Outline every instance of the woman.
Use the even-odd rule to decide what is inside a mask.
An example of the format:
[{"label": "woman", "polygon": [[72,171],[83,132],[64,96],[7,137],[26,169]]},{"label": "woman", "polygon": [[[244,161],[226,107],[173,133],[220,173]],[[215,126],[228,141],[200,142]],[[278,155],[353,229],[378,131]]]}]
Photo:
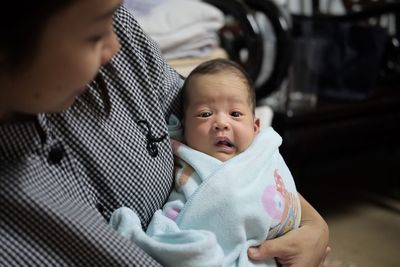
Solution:
[{"label": "woman", "polygon": [[[107,224],[111,212],[121,206],[127,206],[135,210],[145,228],[155,210],[160,208],[168,196],[172,183],[173,162],[165,119],[172,112],[179,114],[179,92],[182,82],[179,76],[163,61],[158,49],[142,32],[135,21],[122,9],[120,0],[44,0],[19,3],[11,0],[3,4],[0,14],[0,119],[0,223],[2,231],[0,238],[0,266],[33,266],[37,265],[60,266],[159,266],[156,262],[133,244],[118,235]],[[266,242],[261,247],[249,252],[251,257],[260,260],[270,257],[284,258],[287,253],[299,255],[287,261],[287,266],[317,266],[323,260],[328,240],[328,229],[325,222],[306,201],[302,200],[304,225],[282,238]]]}]

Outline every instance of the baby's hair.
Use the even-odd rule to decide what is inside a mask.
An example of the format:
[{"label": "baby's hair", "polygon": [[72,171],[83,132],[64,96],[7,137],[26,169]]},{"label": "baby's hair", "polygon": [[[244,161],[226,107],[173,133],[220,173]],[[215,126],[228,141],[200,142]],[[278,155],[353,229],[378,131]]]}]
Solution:
[{"label": "baby's hair", "polygon": [[202,63],[195,68],[188,76],[185,81],[182,88],[182,92],[183,106],[185,111],[188,100],[187,102],[186,96],[187,97],[186,91],[189,84],[193,77],[197,75],[215,74],[223,72],[227,72],[235,74],[246,84],[248,90],[249,100],[253,113],[255,113],[256,99],[255,91],[252,79],[250,77],[243,67],[237,63],[228,59],[219,58],[211,60]]}]

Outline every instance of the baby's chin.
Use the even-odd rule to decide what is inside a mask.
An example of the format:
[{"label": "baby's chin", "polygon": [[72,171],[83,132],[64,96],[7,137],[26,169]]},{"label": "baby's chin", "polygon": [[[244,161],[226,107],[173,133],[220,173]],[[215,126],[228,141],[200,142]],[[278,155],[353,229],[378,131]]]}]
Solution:
[{"label": "baby's chin", "polygon": [[221,153],[215,153],[217,154],[213,155],[212,156],[221,161],[226,161],[236,156],[238,154],[234,153],[236,154],[231,154],[223,153],[219,152]]}]

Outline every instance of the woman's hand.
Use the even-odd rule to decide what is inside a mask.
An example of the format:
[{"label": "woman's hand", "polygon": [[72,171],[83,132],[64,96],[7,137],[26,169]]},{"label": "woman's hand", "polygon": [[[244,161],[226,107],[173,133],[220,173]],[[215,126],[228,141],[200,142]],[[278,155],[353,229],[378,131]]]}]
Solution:
[{"label": "woman's hand", "polygon": [[284,267],[313,267],[322,266],[325,259],[330,250],[328,246],[329,236],[329,230],[328,226],[324,220],[312,206],[299,194],[302,211],[302,219],[300,227],[289,232],[278,238],[266,241],[258,247],[249,248],[248,253],[249,258],[253,260],[260,261],[275,257],[280,264]]}]

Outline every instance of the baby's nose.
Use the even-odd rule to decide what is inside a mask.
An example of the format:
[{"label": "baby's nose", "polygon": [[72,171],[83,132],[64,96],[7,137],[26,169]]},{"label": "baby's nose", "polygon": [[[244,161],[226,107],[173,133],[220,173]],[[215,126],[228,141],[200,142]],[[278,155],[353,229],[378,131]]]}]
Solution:
[{"label": "baby's nose", "polygon": [[214,130],[225,130],[229,128],[229,124],[227,123],[223,120],[220,119],[216,121],[215,120],[214,127],[213,126]]}]

